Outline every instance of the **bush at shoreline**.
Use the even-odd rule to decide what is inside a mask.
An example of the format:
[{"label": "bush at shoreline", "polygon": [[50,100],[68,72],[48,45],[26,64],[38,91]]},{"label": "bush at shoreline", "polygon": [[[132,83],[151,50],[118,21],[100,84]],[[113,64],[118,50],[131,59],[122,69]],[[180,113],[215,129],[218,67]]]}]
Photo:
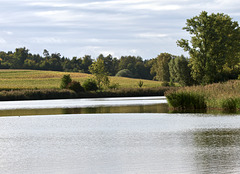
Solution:
[{"label": "bush at shoreline", "polygon": [[225,111],[233,111],[240,110],[240,80],[233,80],[223,83],[217,83],[209,85],[203,86],[196,86],[179,88],[177,89],[168,91],[165,96],[166,96],[170,107],[171,107],[176,110],[182,110],[191,109],[195,110],[200,109],[221,109]]}]

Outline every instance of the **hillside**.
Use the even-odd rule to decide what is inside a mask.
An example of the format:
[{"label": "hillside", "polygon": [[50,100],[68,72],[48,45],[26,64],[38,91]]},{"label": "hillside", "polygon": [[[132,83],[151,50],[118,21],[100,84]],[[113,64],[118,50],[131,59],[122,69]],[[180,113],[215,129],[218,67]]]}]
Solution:
[{"label": "hillside", "polygon": [[[70,74],[72,79],[78,81],[82,84],[86,79],[94,77],[90,74],[82,73],[65,72],[51,71],[29,70],[5,70],[1,69],[0,72],[0,89],[44,89],[59,88],[60,84],[61,78],[64,74]],[[157,87],[161,86],[161,82],[157,81],[139,79],[126,78],[122,77],[112,77],[111,75],[110,80],[111,84],[114,83],[118,83],[120,86],[120,88],[134,88],[138,87],[138,83],[140,80],[144,82],[143,88],[144,87]]]}]

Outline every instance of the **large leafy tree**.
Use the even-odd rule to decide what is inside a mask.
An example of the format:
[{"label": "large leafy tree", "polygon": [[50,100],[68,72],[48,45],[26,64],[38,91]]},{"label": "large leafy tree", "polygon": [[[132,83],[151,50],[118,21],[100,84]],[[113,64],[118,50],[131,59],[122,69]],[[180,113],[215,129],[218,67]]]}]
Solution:
[{"label": "large leafy tree", "polygon": [[177,41],[178,46],[182,47],[185,51],[189,52],[190,58],[191,73],[194,80],[201,84],[210,83],[220,81],[223,79],[224,65],[233,69],[234,67],[239,61],[238,55],[240,50],[240,29],[238,23],[234,21],[227,15],[220,13],[208,15],[204,10],[200,15],[187,20],[186,27],[182,28],[191,34],[191,41],[183,39]]}]

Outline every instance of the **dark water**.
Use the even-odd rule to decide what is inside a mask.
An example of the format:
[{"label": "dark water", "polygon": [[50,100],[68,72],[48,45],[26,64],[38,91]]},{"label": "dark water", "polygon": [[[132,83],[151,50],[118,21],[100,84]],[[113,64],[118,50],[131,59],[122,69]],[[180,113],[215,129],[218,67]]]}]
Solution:
[{"label": "dark water", "polygon": [[[165,102],[151,104],[150,100],[157,100],[157,98],[147,99],[140,98],[141,102],[136,99],[121,100],[121,102],[128,104],[123,107],[117,106],[110,107],[109,105],[86,108],[61,108],[36,109],[3,110],[1,111],[0,126],[0,173],[18,174],[66,174],[77,174],[81,173],[92,174],[137,174],[157,174],[161,173],[165,174],[200,173],[218,173],[222,174],[231,173],[239,173],[240,169],[240,115],[236,114],[227,114],[215,115],[217,114],[170,113]],[[133,105],[132,100],[142,105]],[[21,117],[15,116],[4,117],[4,115],[18,115]],[[114,101],[108,100],[114,104]]]}]

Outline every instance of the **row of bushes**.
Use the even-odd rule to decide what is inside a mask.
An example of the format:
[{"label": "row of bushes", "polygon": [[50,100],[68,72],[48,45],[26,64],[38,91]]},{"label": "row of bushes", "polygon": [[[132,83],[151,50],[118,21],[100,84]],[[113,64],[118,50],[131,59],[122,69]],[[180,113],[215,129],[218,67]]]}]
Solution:
[{"label": "row of bushes", "polygon": [[71,75],[64,75],[61,80],[61,83],[60,88],[63,89],[69,89],[75,91],[77,93],[83,92],[86,91],[94,91],[98,90],[98,87],[96,81],[93,79],[88,79],[85,81],[84,82],[82,86],[80,83],[81,82],[73,81],[70,76]]},{"label": "row of bushes", "polygon": [[221,109],[225,111],[229,111],[234,112],[238,110],[240,110],[240,83],[239,79],[234,81],[230,81],[225,83],[219,83],[203,86],[199,86],[185,87],[172,90],[168,91],[165,95],[167,98],[168,102],[170,106],[171,107],[176,110],[186,110],[191,109],[189,110],[208,109]]},{"label": "row of bushes", "polygon": [[106,97],[132,97],[149,96],[164,96],[164,93],[170,89],[172,87],[159,87],[155,88],[135,88],[117,89],[114,90],[112,89],[101,91],[92,91],[79,93],[79,98],[90,98],[95,97],[93,98]]},{"label": "row of bushes", "polygon": [[51,99],[61,99],[74,98],[78,97],[75,91],[65,89],[59,90],[61,89],[39,89],[35,90],[33,89],[31,90],[20,90],[2,91],[0,93],[0,101],[4,101],[21,100],[32,100]]},{"label": "row of bushes", "polygon": [[0,101],[24,100],[31,100],[52,99],[59,99],[80,98],[90,98],[111,97],[127,97],[148,96],[164,96],[164,93],[171,87],[160,87],[158,88],[139,88],[119,89],[115,90],[111,89],[102,91],[98,90],[99,91],[92,91],[78,92],[78,93],[72,90],[66,89],[41,89],[23,90],[0,91]]}]

